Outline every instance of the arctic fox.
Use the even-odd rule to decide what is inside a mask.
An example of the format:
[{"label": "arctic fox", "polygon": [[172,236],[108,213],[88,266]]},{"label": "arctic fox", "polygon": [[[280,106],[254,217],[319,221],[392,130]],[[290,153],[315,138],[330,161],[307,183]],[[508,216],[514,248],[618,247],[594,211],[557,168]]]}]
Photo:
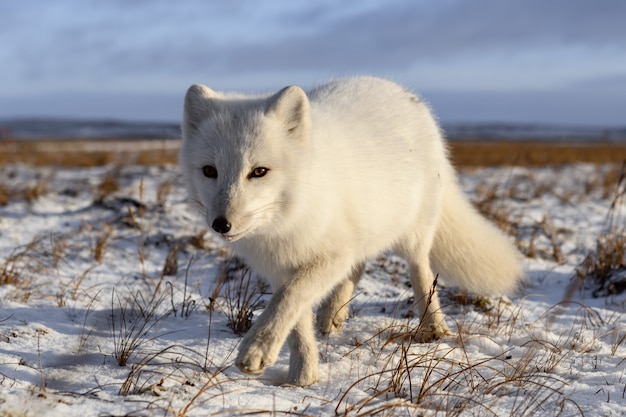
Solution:
[{"label": "arctic fox", "polygon": [[290,350],[288,383],[305,387],[318,381],[318,353],[314,335],[313,307],[320,304],[316,326],[325,334],[340,330],[348,314],[348,305],[367,259],[389,249],[407,258],[421,324],[416,340],[429,341],[449,334],[434,287],[435,276],[440,276],[450,283],[481,294],[501,294],[514,290],[522,274],[517,251],[504,234],[477,213],[463,195],[448,157],[445,141],[426,103],[396,83],[368,76],[333,81],[307,92],[291,85],[272,95],[259,97],[215,92],[202,85],[191,85],[185,97],[180,162],[189,197],[213,230],[231,245],[232,250],[270,283],[274,294],[265,309],[242,340],[235,364],[245,373],[258,375],[275,362],[281,347],[287,339]]}]

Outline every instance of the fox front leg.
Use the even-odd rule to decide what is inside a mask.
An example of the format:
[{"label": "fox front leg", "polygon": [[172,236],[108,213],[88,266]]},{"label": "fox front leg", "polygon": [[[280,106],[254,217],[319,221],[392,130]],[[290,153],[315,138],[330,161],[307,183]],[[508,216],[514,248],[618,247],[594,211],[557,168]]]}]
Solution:
[{"label": "fox front leg", "polygon": [[317,348],[312,325],[312,305],[324,297],[333,287],[350,269],[350,265],[341,265],[336,263],[326,262],[303,268],[295,273],[292,279],[276,291],[264,311],[242,340],[236,364],[241,371],[254,375],[262,374],[265,367],[274,364],[281,347],[289,335],[289,343],[291,354],[288,383],[301,386],[310,385],[317,381]]},{"label": "fox front leg", "polygon": [[282,286],[273,295],[264,311],[243,338],[239,348],[239,353],[236,360],[236,365],[242,372],[253,375],[259,375],[263,373],[265,367],[274,364],[277,358],[279,351],[301,312],[301,308],[296,301],[296,296],[291,294],[290,288]]},{"label": "fox front leg", "polygon": [[[318,351],[314,334],[312,311],[306,311],[294,326],[288,337],[288,342],[290,350],[290,361],[289,372],[286,382],[291,385],[300,386],[307,386],[318,382]],[[281,347],[279,343],[273,343],[273,338],[266,335],[257,335],[255,339],[244,339],[241,345],[237,365],[243,372],[254,375],[262,374],[265,366],[273,364],[278,353],[272,349],[272,345]],[[243,355],[244,350],[247,354]]]}]

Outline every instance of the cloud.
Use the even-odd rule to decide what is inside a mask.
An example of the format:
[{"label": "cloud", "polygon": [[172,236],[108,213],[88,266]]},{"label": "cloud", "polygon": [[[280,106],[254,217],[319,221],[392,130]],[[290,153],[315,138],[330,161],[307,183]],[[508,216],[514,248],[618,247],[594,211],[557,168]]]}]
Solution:
[{"label": "cloud", "polygon": [[626,95],[626,73],[613,73],[613,74],[597,76],[582,79],[570,85],[571,89],[579,91],[592,91],[601,93],[607,95]]},{"label": "cloud", "polygon": [[[519,2],[503,2],[498,0],[466,1],[443,1],[436,6],[425,2],[390,2],[359,14],[346,16],[338,20],[331,20],[332,9],[325,10],[328,23],[317,32],[304,35],[287,36],[269,43],[260,38],[258,42],[242,44],[223,51],[224,68],[248,68],[252,70],[282,68],[294,70],[309,69],[341,68],[352,71],[367,68],[385,70],[402,68],[420,62],[461,56],[470,60],[473,55],[500,52],[514,56],[522,51],[577,47],[590,49],[602,47],[626,51],[626,39],[623,35],[623,18],[626,14],[626,2],[556,0],[548,2],[534,0]],[[300,20],[306,20],[306,16],[300,16]]]},{"label": "cloud", "polygon": [[[595,48],[612,48],[622,53],[626,52],[626,39],[623,35],[623,18],[626,14],[626,2],[569,0],[506,2],[499,0],[442,0],[436,3],[425,1],[403,1],[371,2],[359,7],[355,2],[324,2],[314,6],[287,7],[281,2],[274,9],[262,12],[250,2],[247,7],[210,2],[97,2],[79,6],[74,3],[61,3],[61,7],[48,6],[41,14],[53,16],[40,22],[41,27],[29,27],[39,34],[26,38],[28,44],[15,48],[16,60],[20,66],[15,72],[26,74],[32,79],[52,79],[64,75],[99,78],[114,78],[121,74],[140,75],[144,72],[171,75],[197,74],[203,72],[212,76],[236,73],[251,74],[261,71],[307,71],[338,72],[397,71],[426,62],[445,59],[469,59],[496,52],[512,56],[523,52],[575,47],[591,50]],[[3,6],[13,17],[21,11],[14,7]]]},{"label": "cloud", "polygon": [[[69,103],[81,102],[69,93],[89,94],[89,108],[97,108],[99,93],[104,104],[115,107],[113,96],[130,104],[123,111],[171,115],[178,107],[146,112],[150,100],[133,102],[132,95],[164,94],[177,98],[191,82],[206,82],[219,89],[266,90],[291,82],[307,86],[331,76],[371,73],[397,79],[412,88],[427,89],[436,97],[444,97],[444,108],[455,108],[455,103],[482,97],[484,103],[517,102],[530,103],[532,94],[552,104],[546,114],[559,112],[558,99],[574,99],[567,94],[605,92],[616,103],[623,103],[626,91],[618,87],[626,75],[626,41],[623,28],[626,2],[610,0],[535,0],[513,1],[491,0],[387,0],[361,0],[301,2],[278,0],[261,4],[255,1],[226,2],[146,0],[129,2],[121,0],[80,2],[61,0],[50,2],[0,2],[1,27],[0,70],[0,96],[24,104],[18,97],[46,95],[41,104],[55,109],[55,97],[66,97]],[[531,114],[540,115],[529,106],[507,110],[515,115],[524,109]],[[506,107],[493,103],[489,115]],[[80,111],[81,105],[74,105],[68,111]],[[570,113],[587,109],[573,106]],[[594,95],[595,102],[603,97]]]},{"label": "cloud", "polygon": [[626,95],[608,95],[601,91],[567,89],[569,90],[496,92],[488,91],[426,91],[423,95],[443,122],[480,123],[498,122],[534,124],[585,126],[604,126],[625,127],[623,111],[626,106]]}]

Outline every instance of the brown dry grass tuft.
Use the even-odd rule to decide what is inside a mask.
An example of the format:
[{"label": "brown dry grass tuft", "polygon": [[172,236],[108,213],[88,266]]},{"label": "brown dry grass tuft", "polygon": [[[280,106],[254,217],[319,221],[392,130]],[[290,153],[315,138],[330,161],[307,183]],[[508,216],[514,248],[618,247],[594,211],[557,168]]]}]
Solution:
[{"label": "brown dry grass tuft", "polygon": [[31,202],[46,194],[48,191],[47,180],[41,179],[31,186],[26,188],[21,191],[22,196],[26,201]]},{"label": "brown dry grass tuft", "polygon": [[110,224],[106,224],[102,227],[102,231],[96,236],[94,245],[92,250],[94,259],[97,263],[102,263],[104,256],[107,244],[109,240],[113,233],[114,229]]},{"label": "brown dry grass tuft", "polygon": [[144,297],[141,292],[132,293],[123,298],[115,289],[111,296],[111,331],[114,348],[114,357],[120,366],[126,366],[129,360],[147,341],[156,336],[153,331],[158,324],[168,312],[162,313],[162,307],[167,295],[161,290],[161,286],[157,285],[149,298]]},{"label": "brown dry grass tuft", "polygon": [[[232,258],[225,266],[216,283],[210,298],[211,302],[210,308],[218,307],[225,315],[227,319],[227,325],[235,334],[240,335],[244,334],[251,328],[254,311],[263,308],[263,296],[267,293],[269,286],[252,274],[247,266],[241,262],[238,258]],[[218,303],[218,299],[224,302]]]},{"label": "brown dry grass tuft", "polygon": [[613,232],[598,238],[595,252],[590,253],[577,271],[577,278],[581,280],[590,280],[593,289],[592,294],[595,297],[620,294],[626,291],[626,236],[623,232],[619,233]]},{"label": "brown dry grass tuft", "polygon": [[6,258],[0,267],[0,285],[18,285],[23,284],[27,277],[25,275],[29,269],[29,265],[38,263],[33,255],[34,248],[40,243],[41,239],[37,237],[25,246],[17,248]]},{"label": "brown dry grass tuft", "polygon": [[172,178],[164,180],[160,183],[157,189],[157,193],[156,197],[157,203],[160,208],[164,208],[169,196],[171,193],[174,186],[175,180]]},{"label": "brown dry grass tuft", "polygon": [[7,186],[1,183],[0,184],[0,206],[5,206],[9,203],[10,199],[10,192]]},{"label": "brown dry grass tuft", "polygon": [[593,297],[621,294],[626,290],[626,235],[625,214],[620,211],[626,196],[626,161],[622,166],[621,171],[613,188],[614,192],[607,219],[607,231],[597,239],[595,251],[590,252],[576,271],[576,279],[572,285],[575,286],[590,282]]},{"label": "brown dry grass tuft", "polygon": [[165,263],[162,272],[162,276],[176,276],[178,272],[178,259],[179,243],[174,243],[170,248],[166,257]]},{"label": "brown dry grass tuft", "polygon": [[106,197],[114,193],[119,190],[118,175],[119,177],[119,168],[116,168],[108,173],[103,179],[98,188],[97,191],[96,201],[102,201]]},{"label": "brown dry grass tuft", "polygon": [[505,232],[509,234],[516,233],[519,227],[519,224],[512,209],[505,203],[512,188],[509,184],[501,182],[497,182],[492,184],[481,183],[476,190],[476,196],[473,202],[475,206],[482,215],[489,219]]},{"label": "brown dry grass tuft", "polygon": [[19,261],[27,252],[13,252],[10,256],[6,258],[4,262],[0,268],[0,285],[14,285],[20,283],[20,272]]},{"label": "brown dry grass tuft", "polygon": [[6,206],[13,200],[24,200],[28,202],[33,202],[47,193],[48,193],[48,178],[42,178],[25,187],[10,186],[2,183],[0,183],[0,206]]}]

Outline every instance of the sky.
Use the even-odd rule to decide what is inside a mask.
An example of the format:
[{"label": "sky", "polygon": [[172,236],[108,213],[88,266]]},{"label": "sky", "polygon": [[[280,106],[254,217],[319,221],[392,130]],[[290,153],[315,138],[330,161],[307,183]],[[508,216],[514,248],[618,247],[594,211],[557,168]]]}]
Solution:
[{"label": "sky", "polygon": [[253,0],[178,1],[162,0],[0,0],[0,119],[19,117],[106,118],[129,120],[178,122],[182,116],[182,102],[187,87],[200,82],[214,89],[266,93],[294,84],[308,88],[330,79],[356,75],[375,75],[398,81],[428,101],[439,119],[445,122],[501,122],[607,126],[626,126],[626,2],[621,0],[385,0],[321,0],[313,1],[273,0],[260,2]]}]

